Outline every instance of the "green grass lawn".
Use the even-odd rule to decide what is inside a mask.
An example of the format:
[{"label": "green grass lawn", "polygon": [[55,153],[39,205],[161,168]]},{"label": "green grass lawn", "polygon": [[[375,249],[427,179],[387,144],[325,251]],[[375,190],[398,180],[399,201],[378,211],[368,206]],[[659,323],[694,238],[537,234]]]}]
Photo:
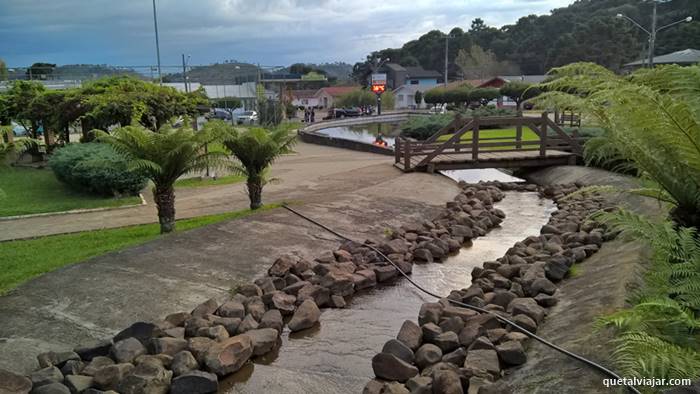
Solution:
[{"label": "green grass lawn", "polygon": [[64,211],[76,209],[83,209],[109,207],[138,204],[142,201],[136,196],[122,198],[104,197],[78,192],[58,181],[51,170],[47,169],[19,168],[5,168],[0,171],[0,217]]},{"label": "green grass lawn", "polygon": [[[33,239],[4,242],[0,243],[0,295],[32,278],[68,265],[74,264],[96,256],[128,247],[141,244],[160,237],[158,224],[148,224],[117,228],[49,236]],[[177,221],[176,230],[180,232],[227,220],[246,217],[254,213],[267,211],[282,206],[278,204],[271,204],[263,207],[256,211],[244,210],[180,220]]]},{"label": "green grass lawn", "polygon": [[229,175],[227,176],[219,177],[215,179],[211,178],[207,179],[203,179],[199,177],[180,179],[175,182],[175,188],[191,188],[211,186],[231,184],[238,183],[246,180],[245,176],[238,175]]},{"label": "green grass lawn", "polygon": [[[509,138],[515,141],[516,129],[514,128],[506,128],[504,129],[484,129],[479,131],[479,138]],[[522,141],[538,141],[539,137],[536,133],[528,128],[523,127],[522,132]],[[472,132],[470,131],[462,135],[461,142],[471,142],[472,138]],[[439,141],[447,141],[453,134],[446,134],[438,138]],[[507,142],[505,141],[498,141],[496,140],[492,142]]]}]

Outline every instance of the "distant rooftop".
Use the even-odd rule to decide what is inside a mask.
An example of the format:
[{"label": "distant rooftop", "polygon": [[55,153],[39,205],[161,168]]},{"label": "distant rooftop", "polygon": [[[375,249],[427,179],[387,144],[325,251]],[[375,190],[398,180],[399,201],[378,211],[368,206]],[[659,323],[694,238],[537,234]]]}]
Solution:
[{"label": "distant rooftop", "polygon": [[[679,51],[654,57],[653,60],[654,64],[683,64],[688,65],[700,62],[700,50],[694,49],[686,49]],[[642,66],[648,62],[648,59],[641,59],[624,65],[627,67]]]},{"label": "distant rooftop", "polygon": [[406,71],[409,78],[439,78],[443,75],[436,71],[432,70],[427,70],[419,66],[414,67],[405,67]]}]

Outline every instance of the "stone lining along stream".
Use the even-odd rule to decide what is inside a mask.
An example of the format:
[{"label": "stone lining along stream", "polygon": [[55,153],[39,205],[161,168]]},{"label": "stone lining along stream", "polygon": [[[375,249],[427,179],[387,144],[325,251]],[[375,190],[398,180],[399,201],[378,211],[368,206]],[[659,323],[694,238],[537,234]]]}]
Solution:
[{"label": "stone lining along stream", "polygon": [[[220,392],[235,393],[283,392],[288,393],[336,393],[361,392],[367,381],[373,377],[371,359],[387,340],[394,338],[402,323],[408,319],[413,320],[418,313],[422,303],[436,301],[421,293],[405,280],[398,279],[386,285],[381,285],[355,296],[346,309],[325,309],[321,318],[322,324],[312,329],[290,335],[287,330],[282,336],[283,343],[279,352],[272,352],[250,363],[232,376],[221,382]],[[502,255],[516,242],[530,235],[539,235],[540,229],[548,220],[551,214],[556,208],[553,201],[541,198],[534,192],[514,192],[506,192],[506,198],[494,205],[506,213],[504,222],[484,236],[474,240],[472,245],[463,247],[459,254],[449,257],[444,263],[414,264],[412,278],[429,290],[446,295],[453,289],[467,287],[471,282],[471,270],[486,261],[494,260]],[[453,174],[447,174],[454,179],[462,179],[466,176],[473,181],[474,174]],[[506,182],[513,179],[498,179]]]}]

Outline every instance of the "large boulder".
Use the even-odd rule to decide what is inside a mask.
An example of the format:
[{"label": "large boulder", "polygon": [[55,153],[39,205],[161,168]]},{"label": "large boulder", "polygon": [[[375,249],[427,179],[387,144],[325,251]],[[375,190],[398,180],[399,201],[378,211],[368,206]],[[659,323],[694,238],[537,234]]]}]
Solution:
[{"label": "large boulder", "polygon": [[214,345],[215,341],[209,338],[205,337],[194,337],[188,339],[188,349],[200,364],[204,362],[207,353],[210,348]]},{"label": "large boulder", "polygon": [[214,312],[218,309],[219,305],[218,300],[212,298],[197,306],[191,313],[192,317],[204,317],[210,314],[214,314]]},{"label": "large boulder", "polygon": [[31,381],[34,388],[45,385],[53,383],[62,383],[64,377],[60,370],[57,367],[51,366],[32,372],[29,377]]},{"label": "large boulder", "polygon": [[383,347],[381,352],[392,354],[397,357],[409,363],[413,363],[414,359],[414,352],[407,346],[403,343],[395,339],[390,339],[392,340],[387,341]]},{"label": "large boulder", "polygon": [[115,343],[128,338],[136,338],[145,345],[154,335],[154,333],[159,330],[156,325],[152,323],[146,322],[136,322],[129,327],[123,330],[113,337],[113,341]]},{"label": "large boulder", "polygon": [[403,343],[408,347],[414,351],[419,348],[422,343],[422,336],[423,334],[421,328],[414,322],[410,320],[406,320],[402,325],[396,338]]},{"label": "large boulder", "polygon": [[31,393],[34,394],[69,394],[71,393],[70,389],[66,386],[60,383],[52,383],[47,385],[41,386],[33,389]]},{"label": "large boulder", "polygon": [[386,380],[404,382],[418,374],[418,370],[415,366],[411,365],[391,354],[387,353],[379,353],[372,358],[372,367],[374,372],[377,377]]},{"label": "large boulder", "polygon": [[434,393],[449,394],[460,394],[464,393],[459,374],[455,371],[450,369],[441,369],[434,371],[433,376],[432,389]]},{"label": "large boulder", "polygon": [[290,315],[294,313],[296,306],[295,307],[296,297],[286,293],[282,291],[277,291],[272,295],[271,304],[271,308],[278,310],[281,314],[286,315]]},{"label": "large boulder", "polygon": [[217,314],[222,317],[238,318],[243,319],[245,316],[245,309],[244,305],[240,302],[233,300],[229,300],[219,307]]},{"label": "large boulder", "polygon": [[196,370],[188,372],[173,379],[170,391],[170,394],[201,394],[216,393],[218,390],[218,377],[214,374]]},{"label": "large boulder", "polygon": [[94,378],[89,376],[81,375],[70,375],[66,377],[64,383],[69,389],[71,393],[82,393],[89,388],[93,387],[94,383]]},{"label": "large boulder", "polygon": [[499,376],[500,372],[500,368],[499,359],[496,351],[492,349],[470,349],[467,354],[467,357],[465,361],[464,367],[467,368],[484,371],[494,376]]},{"label": "large boulder", "polygon": [[510,365],[520,365],[525,363],[527,359],[525,352],[522,345],[520,341],[508,341],[500,344],[496,346],[496,350],[500,360],[505,364]]},{"label": "large boulder", "polygon": [[187,348],[188,343],[186,339],[178,338],[162,337],[164,338],[155,338],[151,340],[149,347],[151,349],[151,353],[156,354],[166,354],[172,356],[181,351]]},{"label": "large boulder", "polygon": [[423,369],[430,365],[434,364],[441,361],[443,354],[442,350],[437,346],[433,344],[427,343],[421,346],[415,353],[415,361],[419,368]]},{"label": "large boulder", "polygon": [[308,299],[312,300],[317,306],[322,307],[328,304],[330,299],[330,290],[322,286],[314,284],[308,284],[298,290],[296,303],[300,304]]},{"label": "large boulder", "polygon": [[244,334],[251,338],[253,347],[253,355],[256,356],[263,355],[267,353],[272,350],[277,342],[279,333],[276,329],[272,328],[263,328],[248,331]]},{"label": "large boulder", "polygon": [[135,367],[133,371],[117,384],[116,391],[122,394],[164,394],[168,393],[173,372],[166,369],[160,365],[153,363],[142,363]]},{"label": "large boulder", "polygon": [[288,324],[288,326],[292,332],[294,332],[309,328],[315,325],[319,321],[320,315],[320,311],[317,305],[310,299],[304,300],[297,309]]},{"label": "large boulder", "polygon": [[261,320],[258,327],[261,329],[264,328],[271,328],[275,329],[279,333],[281,333],[284,324],[282,315],[280,311],[276,309],[273,309],[266,311]]},{"label": "large boulder", "polygon": [[100,369],[106,366],[115,364],[113,360],[110,358],[102,356],[96,356],[82,369],[81,374],[89,376],[94,376],[95,372]]},{"label": "large boulder", "polygon": [[94,358],[100,356],[108,356],[112,345],[112,341],[110,340],[98,342],[88,345],[76,348],[74,350],[79,356],[82,360],[86,361],[90,361]]},{"label": "large boulder", "polygon": [[443,309],[443,305],[439,303],[425,303],[421,306],[418,319],[421,326],[427,323],[439,324]]},{"label": "large boulder", "polygon": [[138,340],[136,338],[130,337],[115,343],[112,348],[111,352],[114,359],[119,363],[131,363],[139,356],[147,353],[146,347]]},{"label": "large boulder", "polygon": [[354,291],[354,285],[353,276],[351,273],[332,271],[330,271],[321,278],[320,285],[329,289],[332,294],[343,296],[353,295]]},{"label": "large boulder", "polygon": [[0,393],[15,394],[28,394],[32,387],[32,381],[28,378],[24,376],[6,370],[0,369]]},{"label": "large boulder", "polygon": [[536,323],[540,323],[544,318],[545,314],[545,310],[532,298],[516,298],[507,306],[507,311],[513,315],[523,314],[533,319]]},{"label": "large boulder", "polygon": [[244,335],[239,335],[227,339],[221,342],[215,343],[208,349],[204,358],[204,363],[210,371],[220,376],[225,376],[239,370],[243,365],[253,354],[253,344],[250,336]]},{"label": "large boulder", "polygon": [[298,259],[291,255],[284,255],[279,257],[268,270],[268,275],[272,276],[283,277],[293,269]]},{"label": "large boulder", "polygon": [[94,383],[96,387],[102,390],[115,390],[118,383],[134,370],[134,366],[129,363],[119,363],[121,364],[108,365],[96,371],[94,375]]},{"label": "large boulder", "polygon": [[174,355],[171,365],[171,369],[176,377],[184,374],[190,371],[198,369],[199,365],[192,353],[186,350],[184,350]]}]

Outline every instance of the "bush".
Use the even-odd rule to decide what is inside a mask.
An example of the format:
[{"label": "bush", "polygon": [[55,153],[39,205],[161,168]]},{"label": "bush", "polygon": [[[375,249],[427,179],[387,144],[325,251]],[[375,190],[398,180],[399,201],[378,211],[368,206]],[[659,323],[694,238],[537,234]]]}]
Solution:
[{"label": "bush", "polygon": [[128,170],[127,161],[110,146],[106,144],[92,143],[71,144],[55,151],[49,160],[49,165],[58,179],[76,189],[100,195],[109,195],[113,196],[138,194],[146,185],[146,178],[141,174]]},{"label": "bush", "polygon": [[461,111],[463,117],[504,117],[515,116],[517,112],[513,109],[505,108],[498,108],[492,105],[469,109]]},{"label": "bush", "polygon": [[453,114],[437,114],[436,115],[413,117],[401,125],[402,136],[413,138],[420,140],[424,140],[428,138],[433,134],[443,127],[447,126],[453,119]]}]

